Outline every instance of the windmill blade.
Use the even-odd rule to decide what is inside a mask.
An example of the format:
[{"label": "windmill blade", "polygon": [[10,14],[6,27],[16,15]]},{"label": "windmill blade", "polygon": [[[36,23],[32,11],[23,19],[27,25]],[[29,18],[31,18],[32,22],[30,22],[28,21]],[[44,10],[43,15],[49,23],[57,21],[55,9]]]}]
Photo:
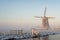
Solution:
[{"label": "windmill blade", "polygon": [[46,8],[45,6],[44,15],[45,17],[46,15]]},{"label": "windmill blade", "polygon": [[33,16],[36,18],[42,18],[42,16]]},{"label": "windmill blade", "polygon": [[56,17],[47,17],[47,18],[51,19],[49,18],[53,19]]}]

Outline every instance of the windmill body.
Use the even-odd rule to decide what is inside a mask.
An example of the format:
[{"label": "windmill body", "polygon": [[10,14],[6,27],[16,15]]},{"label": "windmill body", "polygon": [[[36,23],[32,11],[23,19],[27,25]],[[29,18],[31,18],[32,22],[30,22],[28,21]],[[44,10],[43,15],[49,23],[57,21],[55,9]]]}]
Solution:
[{"label": "windmill body", "polygon": [[43,17],[42,20],[42,28],[45,29],[49,29],[49,25],[48,18],[47,17]]}]

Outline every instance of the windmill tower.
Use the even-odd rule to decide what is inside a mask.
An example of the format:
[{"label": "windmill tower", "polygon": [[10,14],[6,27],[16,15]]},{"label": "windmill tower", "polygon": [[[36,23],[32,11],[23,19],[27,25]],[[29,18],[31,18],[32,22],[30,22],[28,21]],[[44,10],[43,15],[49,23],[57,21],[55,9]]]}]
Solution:
[{"label": "windmill tower", "polygon": [[49,29],[50,28],[49,25],[48,19],[53,18],[55,17],[47,17],[46,14],[46,8],[45,6],[44,15],[42,16],[34,16],[37,18],[42,18],[42,28],[45,29]]}]

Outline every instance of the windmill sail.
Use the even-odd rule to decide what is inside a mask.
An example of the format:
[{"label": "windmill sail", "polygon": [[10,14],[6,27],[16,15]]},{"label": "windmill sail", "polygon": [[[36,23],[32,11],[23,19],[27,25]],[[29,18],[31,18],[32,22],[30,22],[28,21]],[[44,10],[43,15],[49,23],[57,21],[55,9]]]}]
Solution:
[{"label": "windmill sail", "polygon": [[46,15],[46,8],[45,6],[44,15],[45,17]]}]

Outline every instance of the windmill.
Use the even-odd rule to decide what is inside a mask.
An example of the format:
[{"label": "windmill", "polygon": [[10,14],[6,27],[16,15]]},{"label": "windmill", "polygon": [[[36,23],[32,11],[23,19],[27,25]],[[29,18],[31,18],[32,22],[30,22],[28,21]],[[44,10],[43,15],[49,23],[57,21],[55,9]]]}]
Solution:
[{"label": "windmill", "polygon": [[56,18],[54,17],[47,17],[46,14],[46,8],[45,6],[44,15],[42,16],[34,16],[37,18],[42,18],[42,25],[43,29],[49,29],[49,24],[48,19],[52,18]]}]

